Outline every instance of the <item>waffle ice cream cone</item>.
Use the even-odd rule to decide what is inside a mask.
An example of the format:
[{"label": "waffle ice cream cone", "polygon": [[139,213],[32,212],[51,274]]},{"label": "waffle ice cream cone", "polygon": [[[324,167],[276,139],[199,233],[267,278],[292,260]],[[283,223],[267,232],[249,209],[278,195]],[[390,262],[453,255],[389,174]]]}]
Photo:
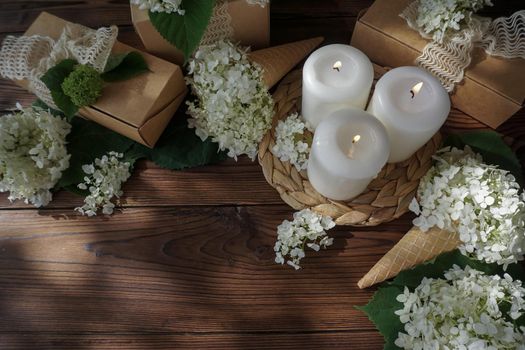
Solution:
[{"label": "waffle ice cream cone", "polygon": [[458,234],[436,228],[432,228],[427,232],[423,232],[414,226],[397,244],[378,261],[375,265],[358,283],[358,287],[363,289],[397,276],[400,272],[409,269],[426,261],[430,260],[443,253],[451,251],[457,248],[461,243]]},{"label": "waffle ice cream cone", "polygon": [[264,71],[264,79],[266,86],[270,89],[287,74],[299,63],[318,46],[319,46],[325,38],[319,37],[315,38],[282,45],[260,50],[250,53],[250,57],[251,61],[257,63],[263,67]]}]

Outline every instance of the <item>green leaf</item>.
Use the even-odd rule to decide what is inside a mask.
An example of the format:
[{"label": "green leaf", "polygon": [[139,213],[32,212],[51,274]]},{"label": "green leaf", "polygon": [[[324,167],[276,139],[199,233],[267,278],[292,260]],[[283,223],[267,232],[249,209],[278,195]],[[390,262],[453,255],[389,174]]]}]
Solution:
[{"label": "green leaf", "polygon": [[125,53],[115,54],[110,55],[106,63],[106,65],[103,72],[104,73],[108,72],[118,67],[123,61],[129,53],[129,52]]},{"label": "green leaf", "polygon": [[32,104],[33,108],[38,108],[46,110],[49,110],[51,114],[55,116],[59,116],[66,119],[68,118],[66,116],[62,111],[54,109],[48,106],[46,103],[39,99],[38,99]]},{"label": "green leaf", "polygon": [[65,59],[47,71],[41,78],[42,82],[50,89],[54,104],[70,119],[78,112],[78,108],[63,91],[61,86],[63,81],[68,77],[78,63],[72,59]]},{"label": "green leaf", "polygon": [[502,272],[502,268],[496,264],[487,264],[470,258],[464,255],[459,250],[455,250],[451,252],[442,254],[436,258],[423,264],[419,265],[412,269],[401,273],[391,282],[391,285],[402,287],[406,286],[412,289],[416,288],[420,284],[423,277],[432,278],[443,278],[443,272],[449,269],[454,265],[457,265],[462,268],[466,267],[467,265],[471,267],[489,274],[498,274]]},{"label": "green leaf", "polygon": [[365,306],[356,308],[366,313],[368,317],[375,325],[377,329],[385,338],[385,345],[384,349],[399,349],[394,343],[398,336],[399,332],[403,331],[403,325],[400,321],[398,316],[394,312],[402,308],[403,304],[397,301],[396,298],[398,295],[403,293],[403,288],[396,286],[387,286],[389,287],[380,288],[374,295],[371,301]]},{"label": "green leaf", "polygon": [[78,118],[72,120],[72,132],[67,136],[68,146],[68,151],[71,155],[70,166],[64,173],[56,187],[61,188],[77,194],[86,194],[75,186],[83,181],[85,175],[82,169],[82,165],[92,163],[95,158],[99,158],[103,155],[111,151],[125,154],[123,160],[132,163],[141,158],[148,158],[163,168],[178,170],[218,162],[227,158],[225,153],[219,152],[217,144],[209,141],[203,142],[196,136],[193,130],[187,128],[187,120],[183,118],[177,118],[172,121],[159,141],[155,149],[151,149],[93,122]]},{"label": "green leaf", "polygon": [[[431,278],[444,278],[444,273],[455,265],[464,268],[468,265],[473,268],[484,272],[491,275],[497,274],[501,276],[507,273],[515,279],[525,281],[525,272],[521,264],[514,264],[509,266],[505,272],[501,266],[494,264],[488,264],[472,259],[461,254],[458,249],[451,252],[442,254],[433,260],[420,265],[412,269],[400,273],[392,282],[383,284],[374,295],[368,305],[357,307],[356,308],[366,313],[370,320],[374,323],[376,327],[385,338],[385,345],[384,349],[399,349],[394,343],[397,338],[399,332],[404,332],[404,327],[397,316],[394,312],[402,308],[402,304],[396,300],[397,296],[403,293],[404,288],[407,287],[412,291],[419,285],[424,277]],[[516,321],[517,325],[525,323],[525,316]]]},{"label": "green leaf", "polygon": [[519,184],[520,183],[523,187],[524,179],[520,162],[516,155],[508,145],[506,145],[499,134],[493,131],[474,131],[450,135],[445,141],[445,146],[453,146],[458,148],[462,148],[466,145],[470,146],[475,152],[480,153],[487,164],[497,165],[501,168],[506,170],[513,174]]},{"label": "green leaf", "polygon": [[215,0],[182,0],[181,6],[185,11],[184,15],[154,12],[148,12],[151,22],[161,35],[167,40],[183,52],[186,60],[189,58],[199,45],[211,18],[215,4]]},{"label": "green leaf", "polygon": [[228,158],[224,152],[219,152],[218,145],[210,140],[203,141],[196,135],[194,130],[187,127],[187,119],[175,117],[157,143],[155,149],[150,149],[144,146],[137,144],[133,147],[133,151],[144,154],[149,159],[161,167],[174,170],[179,170],[218,162]]},{"label": "green leaf", "polygon": [[[67,144],[68,151],[71,155],[70,162],[70,166],[64,173],[56,187],[79,193],[71,187],[74,187],[82,181],[85,175],[82,169],[82,165],[92,163],[95,158],[99,158],[108,152],[113,151],[126,154],[135,142],[102,126],[93,122],[85,120],[81,118],[74,118],[71,123],[72,127],[72,131],[67,138],[68,146]],[[131,159],[125,159],[128,161],[135,161]]]},{"label": "green leaf", "polygon": [[127,53],[110,56],[105,68],[104,73],[100,76],[107,82],[111,82],[127,80],[131,78],[146,72],[149,70],[146,62],[141,54],[137,52],[131,52]]}]

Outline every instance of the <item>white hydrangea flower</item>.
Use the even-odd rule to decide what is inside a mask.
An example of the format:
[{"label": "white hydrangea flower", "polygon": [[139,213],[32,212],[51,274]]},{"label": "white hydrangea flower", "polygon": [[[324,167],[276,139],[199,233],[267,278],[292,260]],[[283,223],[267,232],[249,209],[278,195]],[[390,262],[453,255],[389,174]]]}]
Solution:
[{"label": "white hydrangea flower", "polygon": [[239,155],[245,154],[254,159],[257,153],[257,147],[265,134],[270,128],[273,115],[273,102],[272,98],[263,82],[263,72],[261,67],[249,61],[246,51],[229,42],[221,41],[213,45],[201,46],[189,63],[189,75],[186,79],[197,99],[193,102],[188,102],[189,127],[196,129],[196,134],[203,140],[211,137],[213,141],[218,143],[221,150],[228,150],[228,155],[236,159]]},{"label": "white hydrangea flower", "polygon": [[439,152],[435,158],[437,162],[421,180],[418,190],[419,201],[414,199],[409,208],[419,216],[412,222],[424,232],[434,226],[457,233],[463,243],[459,248],[464,255],[472,255],[478,259],[490,263],[497,263],[505,267],[522,259],[525,251],[525,196],[511,174],[495,166],[484,164],[480,155],[473,152],[467,146],[465,150],[451,149],[447,148]]},{"label": "white hydrangea flower", "polygon": [[106,155],[95,159],[94,163],[83,165],[82,169],[87,176],[84,177],[84,183],[79,183],[78,188],[82,190],[89,190],[90,194],[85,198],[83,206],[75,209],[83,215],[92,216],[97,215],[98,209],[102,208],[102,213],[106,215],[112,215],[115,205],[110,201],[114,197],[119,198],[122,194],[121,185],[125,183],[130,176],[130,163],[121,161],[123,154],[115,152],[110,152]]},{"label": "white hydrangea flower", "polygon": [[184,15],[185,13],[181,6],[182,0],[130,0],[131,4],[136,5],[142,10],[147,10],[153,12],[175,13],[180,15]]},{"label": "white hydrangea flower", "polygon": [[282,161],[289,161],[299,171],[307,169],[311,140],[306,140],[303,136],[306,130],[313,131],[307,123],[303,122],[300,116],[296,113],[289,115],[286,119],[279,121],[275,129],[275,145],[271,148],[272,153]]},{"label": "white hydrangea flower", "polygon": [[70,156],[67,152],[66,143],[66,137],[71,129],[70,124],[65,120],[45,110],[31,107],[23,109],[21,105],[17,104],[18,111],[0,118],[0,192],[9,192],[9,200],[25,199],[25,203],[30,203],[37,207],[45,206],[52,200],[51,190],[62,176],[62,172],[68,168]]},{"label": "white hydrangea flower", "polygon": [[469,23],[473,14],[481,9],[485,6],[493,6],[491,0],[419,0],[418,13],[416,23],[420,30],[437,42],[442,42],[446,36],[451,31],[456,31],[460,30],[463,23]]},{"label": "white hydrangea flower", "polygon": [[309,209],[305,209],[298,212],[294,213],[292,222],[285,220],[277,229],[277,240],[273,250],[276,252],[275,262],[281,264],[286,263],[296,269],[300,269],[300,260],[305,257],[305,247],[308,247],[315,251],[319,251],[321,247],[325,248],[333,244],[333,238],[329,238],[325,231],[335,227],[335,223],[330,216],[325,216],[315,213]]},{"label": "white hydrangea flower", "polygon": [[462,349],[466,350],[483,349],[516,349],[525,350],[525,328],[515,326],[512,321],[520,317],[525,310],[525,291],[520,280],[514,280],[507,274],[502,278],[497,275],[488,275],[467,266],[464,270],[456,266],[445,273],[445,279],[424,278],[412,294],[407,287],[397,298],[404,308],[394,312],[404,325],[404,333],[399,333],[394,344],[403,349]]}]

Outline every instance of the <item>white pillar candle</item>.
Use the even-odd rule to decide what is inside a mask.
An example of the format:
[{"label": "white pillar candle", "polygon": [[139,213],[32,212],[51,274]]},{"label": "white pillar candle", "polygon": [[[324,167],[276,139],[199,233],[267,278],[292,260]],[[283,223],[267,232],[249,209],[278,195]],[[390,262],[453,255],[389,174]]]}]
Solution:
[{"label": "white pillar candle", "polygon": [[347,45],[335,44],[322,47],[314,52],[306,61],[303,70],[302,114],[304,119],[314,128],[332,112],[345,107],[353,107],[365,110],[373,80],[374,73],[372,64],[366,55],[356,48]]},{"label": "white pillar candle", "polygon": [[429,141],[445,122],[450,111],[450,99],[446,91],[442,86],[439,80],[423,69],[416,67],[400,67],[387,72],[376,84],[374,93],[367,111],[372,114],[384,124],[389,136],[391,153],[388,162],[394,163],[406,160],[428,141]]},{"label": "white pillar candle", "polygon": [[352,108],[346,108],[333,113],[319,124],[315,132],[307,169],[309,181],[316,190],[325,197],[335,200],[348,200],[362,193],[386,163],[389,155],[389,144],[387,132],[382,124],[375,118],[364,111]]}]

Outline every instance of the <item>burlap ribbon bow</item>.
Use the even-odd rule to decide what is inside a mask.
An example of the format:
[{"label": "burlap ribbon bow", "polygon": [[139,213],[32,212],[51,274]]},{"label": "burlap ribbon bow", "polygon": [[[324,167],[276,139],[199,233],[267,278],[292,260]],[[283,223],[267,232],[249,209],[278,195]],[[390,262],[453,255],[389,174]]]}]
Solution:
[{"label": "burlap ribbon bow", "polygon": [[46,72],[64,59],[74,59],[81,64],[90,65],[98,71],[103,72],[119,31],[117,26],[105,27],[95,30],[78,25],[67,24],[58,40],[45,36],[36,35],[32,36],[7,36],[2,44],[0,51],[0,76],[13,80],[27,80],[29,84],[28,89],[50,107],[56,108],[49,90],[45,84],[40,79]]},{"label": "burlap ribbon bow", "polygon": [[[452,92],[456,84],[462,81],[464,77],[464,71],[471,63],[471,53],[474,47],[482,47],[488,55],[498,56],[509,59],[514,58],[525,58],[525,10],[521,10],[508,17],[502,17],[492,21],[490,18],[475,16],[470,20],[468,26],[447,38],[442,43],[431,41],[426,45],[421,56],[416,59],[416,64],[430,72],[438,78],[448,92]],[[418,31],[424,38],[430,38],[417,24],[419,1],[414,1],[399,15],[407,21],[410,27]]]}]

